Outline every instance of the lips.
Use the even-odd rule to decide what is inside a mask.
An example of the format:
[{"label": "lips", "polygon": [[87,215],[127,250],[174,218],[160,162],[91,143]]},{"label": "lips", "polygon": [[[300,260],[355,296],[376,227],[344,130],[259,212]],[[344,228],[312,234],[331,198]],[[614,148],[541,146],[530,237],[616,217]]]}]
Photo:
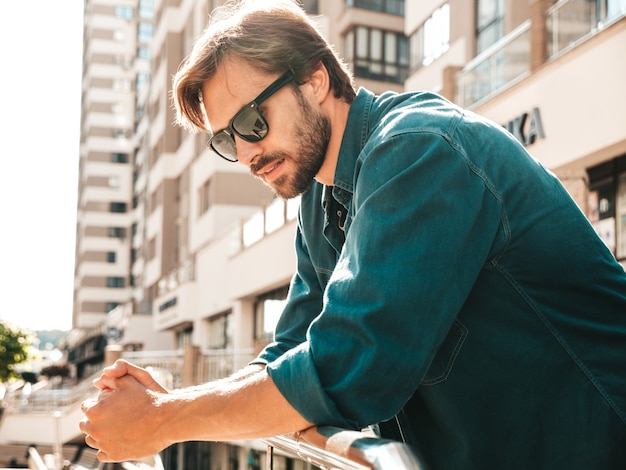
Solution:
[{"label": "lips", "polygon": [[273,172],[281,166],[285,160],[284,159],[280,159],[278,160],[273,162],[265,166],[256,172],[256,175],[263,178],[268,179],[268,176],[269,178],[272,172]]}]

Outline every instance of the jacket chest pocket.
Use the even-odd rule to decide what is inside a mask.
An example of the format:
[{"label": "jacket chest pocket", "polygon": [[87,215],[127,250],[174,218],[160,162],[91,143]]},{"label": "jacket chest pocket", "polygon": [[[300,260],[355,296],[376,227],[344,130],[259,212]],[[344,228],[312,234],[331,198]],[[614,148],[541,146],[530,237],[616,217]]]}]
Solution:
[{"label": "jacket chest pocket", "polygon": [[437,352],[433,361],[423,380],[420,385],[427,386],[435,385],[447,379],[453,367],[455,361],[468,334],[469,330],[457,318],[453,324],[450,331]]}]

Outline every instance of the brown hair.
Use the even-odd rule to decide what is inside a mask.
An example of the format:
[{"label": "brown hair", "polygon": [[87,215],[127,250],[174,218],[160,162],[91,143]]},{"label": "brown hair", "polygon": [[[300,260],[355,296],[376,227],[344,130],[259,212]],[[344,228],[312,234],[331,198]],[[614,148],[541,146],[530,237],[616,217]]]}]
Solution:
[{"label": "brown hair", "polygon": [[209,127],[205,115],[202,101],[201,90],[204,82],[212,77],[223,60],[230,55],[242,58],[251,65],[268,74],[278,74],[288,70],[293,71],[296,85],[304,84],[321,63],[326,67],[330,78],[330,86],[335,96],[351,103],[355,96],[355,88],[351,74],[346,66],[327,42],[301,7],[291,0],[244,0],[230,3],[214,11],[208,27],[195,43],[190,54],[182,63],[173,81],[173,96],[178,123],[192,131],[208,131]]}]

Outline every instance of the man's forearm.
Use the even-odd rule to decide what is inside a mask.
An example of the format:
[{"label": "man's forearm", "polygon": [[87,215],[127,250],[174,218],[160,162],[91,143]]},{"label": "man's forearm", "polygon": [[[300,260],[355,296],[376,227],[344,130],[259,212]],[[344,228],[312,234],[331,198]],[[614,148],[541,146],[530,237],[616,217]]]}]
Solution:
[{"label": "man's forearm", "polygon": [[262,366],[249,366],[240,373],[223,380],[188,389],[182,389],[173,394],[161,396],[157,405],[162,408],[163,412],[171,417],[171,434],[174,442],[189,440],[225,440],[254,438],[274,436],[304,429],[313,425],[307,421],[286,401]]},{"label": "man's forearm", "polygon": [[81,422],[81,430],[87,434],[86,439],[87,444],[99,450],[98,458],[103,461],[121,461],[149,456],[177,442],[193,440],[209,440],[216,441],[267,437],[301,430],[311,426],[284,398],[262,366],[250,366],[229,378],[201,386],[186,388],[170,393],[155,383],[147,371],[122,361],[110,368],[95,382],[102,391],[97,400],[88,400],[82,404],[86,419]]}]

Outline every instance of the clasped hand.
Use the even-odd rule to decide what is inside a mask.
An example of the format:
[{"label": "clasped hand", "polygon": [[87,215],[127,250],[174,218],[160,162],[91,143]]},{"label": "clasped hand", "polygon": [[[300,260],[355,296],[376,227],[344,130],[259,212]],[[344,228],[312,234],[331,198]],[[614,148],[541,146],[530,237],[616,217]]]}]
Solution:
[{"label": "clasped hand", "polygon": [[114,365],[105,368],[101,376],[94,381],[94,385],[100,390],[97,397],[85,400],[81,405],[81,409],[85,416],[79,423],[80,430],[86,434],[85,441],[87,445],[98,450],[97,457],[102,462],[117,462],[138,459],[156,454],[169,445],[159,431],[165,423],[159,413],[155,412],[163,396],[169,393],[157,382],[148,371],[119,359]]}]

